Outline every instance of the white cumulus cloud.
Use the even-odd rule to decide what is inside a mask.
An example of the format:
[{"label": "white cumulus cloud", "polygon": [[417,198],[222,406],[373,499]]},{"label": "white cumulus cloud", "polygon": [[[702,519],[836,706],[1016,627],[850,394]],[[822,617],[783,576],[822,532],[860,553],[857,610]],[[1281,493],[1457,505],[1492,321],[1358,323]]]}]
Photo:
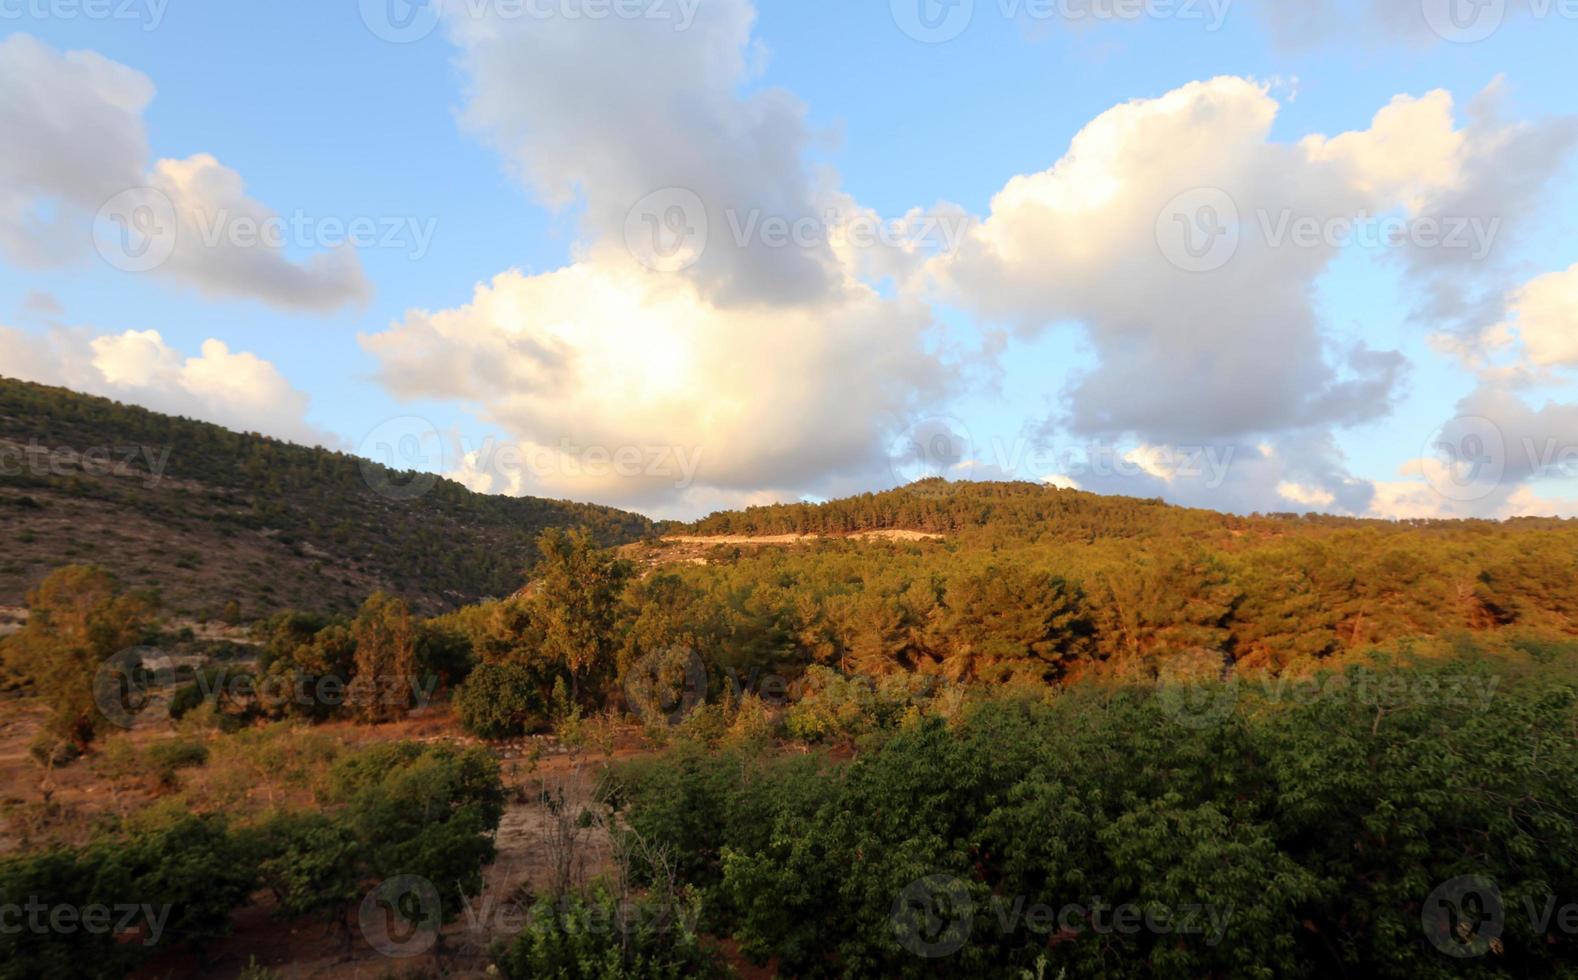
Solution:
[{"label": "white cumulus cloud", "polygon": [[253,299],[287,310],[327,311],[366,300],[371,291],[354,250],[342,248],[317,253],[302,263],[290,258],[283,242],[255,241],[249,228],[279,216],[246,194],[241,176],[208,155],[152,161],[144,114],[156,92],[148,76],[89,51],[60,52],[24,33],[0,41],[0,212],[0,257],[26,267],[56,267],[80,262],[96,248],[110,264],[190,286],[209,296]]},{"label": "white cumulus cloud", "polygon": [[306,421],[310,398],[291,386],[274,365],[249,352],[234,352],[222,340],[206,339],[197,355],[188,355],[168,345],[158,332],[129,330],[118,334],[97,334],[83,328],[57,328],[36,335],[0,325],[0,374],[22,380],[64,387],[146,407],[156,411],[208,421],[237,430],[255,431],[300,443],[334,445],[338,441]]}]

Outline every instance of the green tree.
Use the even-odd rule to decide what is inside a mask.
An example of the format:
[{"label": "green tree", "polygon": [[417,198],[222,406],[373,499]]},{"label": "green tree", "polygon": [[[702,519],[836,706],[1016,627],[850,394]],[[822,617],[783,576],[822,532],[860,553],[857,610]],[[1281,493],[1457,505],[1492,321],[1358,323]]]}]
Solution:
[{"label": "green tree", "polygon": [[589,531],[584,529],[568,532],[556,530],[545,531],[537,541],[541,556],[528,587],[528,628],[534,632],[543,657],[557,668],[564,670],[571,680],[573,698],[602,693],[615,678],[619,645],[620,597],[634,573],[633,564],[597,547]]},{"label": "green tree", "polygon": [[358,718],[375,723],[394,721],[404,717],[410,710],[421,685],[415,651],[416,630],[409,607],[403,599],[379,593],[366,600],[352,628],[355,650],[354,676],[347,691],[348,700]]},{"label": "green tree", "polygon": [[457,719],[466,730],[486,739],[497,740],[514,737],[546,727],[548,713],[540,676],[524,663],[483,664],[474,669],[466,681],[455,693],[454,704]]},{"label": "green tree", "polygon": [[935,644],[942,652],[941,667],[944,675],[955,681],[1030,679],[1042,681],[1059,678],[1091,653],[1093,628],[1082,590],[1063,579],[1014,566],[993,566],[978,574],[970,575],[949,584],[938,624],[942,635]]},{"label": "green tree", "polygon": [[82,750],[111,723],[95,703],[95,682],[104,663],[113,656],[151,639],[158,608],[157,599],[144,593],[123,593],[116,580],[102,569],[84,566],[67,566],[54,572],[28,594],[29,618],[23,630],[6,642],[5,655],[9,668],[28,680],[52,709],[45,728],[45,738],[53,743],[63,742]]}]

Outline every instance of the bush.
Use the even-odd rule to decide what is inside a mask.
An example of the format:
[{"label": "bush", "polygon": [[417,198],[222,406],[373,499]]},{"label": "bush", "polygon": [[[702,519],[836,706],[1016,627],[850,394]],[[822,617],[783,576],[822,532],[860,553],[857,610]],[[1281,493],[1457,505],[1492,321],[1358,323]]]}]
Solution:
[{"label": "bush", "polygon": [[150,769],[162,785],[172,787],[176,784],[178,772],[183,769],[202,767],[208,762],[209,750],[203,742],[193,739],[180,738],[152,743],[144,752]]},{"label": "bush", "polygon": [[465,729],[484,739],[499,740],[545,729],[548,722],[548,706],[542,695],[539,679],[531,669],[519,663],[485,664],[477,666],[453,697],[456,717]]},{"label": "bush", "polygon": [[585,898],[569,897],[558,903],[541,902],[530,910],[526,927],[512,943],[495,957],[498,968],[510,980],[551,977],[561,980],[677,980],[694,977],[722,977],[727,975],[715,955],[702,947],[695,929],[695,909],[676,909],[654,903],[620,904],[603,891]]},{"label": "bush", "polygon": [[[1578,686],[1564,670],[1504,671],[1472,659],[1403,667],[1379,662],[1307,680],[1300,689],[1214,681],[1173,688],[1081,688],[1051,700],[1010,696],[966,705],[951,727],[938,719],[916,719],[844,768],[793,769],[727,752],[707,755],[692,747],[617,772],[629,824],[655,846],[672,848],[682,880],[704,890],[711,925],[727,928],[754,959],[775,958],[784,976],[1002,976],[1045,967],[1046,975],[1134,977],[1241,976],[1569,976],[1578,950],[1571,935],[1538,929],[1525,911],[1568,902],[1578,888],[1578,745]],[[1482,957],[1449,957],[1424,927],[1434,889],[1467,875],[1495,881],[1506,911],[1504,931]],[[1192,929],[1103,929],[1096,904],[1154,912],[1201,910]],[[926,941],[960,940],[931,959],[906,942],[905,921]],[[1022,914],[1035,905],[1075,912],[1050,926]]]},{"label": "bush", "polygon": [[931,709],[939,693],[945,689],[937,678],[919,675],[897,674],[876,679],[858,676],[847,676],[823,667],[812,666],[797,686],[798,697],[784,712],[784,725],[790,737],[810,743],[829,741],[852,741],[875,732],[895,730],[908,719],[918,718]]},{"label": "bush", "polygon": [[[155,814],[126,836],[102,840],[88,846],[0,860],[0,906],[53,910],[70,908],[83,917],[75,930],[22,928],[0,928],[0,979],[60,976],[123,977],[154,952],[185,944],[199,946],[229,932],[231,911],[244,903],[256,883],[247,861],[222,822],[192,816]],[[88,910],[107,909],[96,927],[86,918]]]},{"label": "bush", "polygon": [[460,914],[460,898],[481,891],[481,870],[494,856],[493,836],[504,810],[504,790],[497,761],[484,749],[401,743],[377,746],[341,761],[331,774],[331,800],[345,805],[347,825],[361,844],[365,876],[386,879],[409,874],[428,879],[442,890],[446,920]]}]

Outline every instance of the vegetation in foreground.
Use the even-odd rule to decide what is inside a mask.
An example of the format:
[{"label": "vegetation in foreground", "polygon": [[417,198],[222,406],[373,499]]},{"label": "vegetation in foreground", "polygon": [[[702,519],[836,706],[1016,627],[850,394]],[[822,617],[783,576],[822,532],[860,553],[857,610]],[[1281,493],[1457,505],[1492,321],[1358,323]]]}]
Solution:
[{"label": "vegetation in foreground", "polygon": [[705,895],[706,924],[792,977],[1048,976],[1175,977],[1522,977],[1578,975],[1578,934],[1571,928],[1578,895],[1578,662],[1571,649],[1510,663],[1472,653],[1429,664],[1381,664],[1315,677],[1294,689],[1214,681],[1184,689],[1088,688],[1061,694],[1006,692],[965,705],[952,719],[916,718],[869,740],[853,763],[682,745],[660,759],[627,764],[614,777],[632,829],[673,848],[682,879]]}]

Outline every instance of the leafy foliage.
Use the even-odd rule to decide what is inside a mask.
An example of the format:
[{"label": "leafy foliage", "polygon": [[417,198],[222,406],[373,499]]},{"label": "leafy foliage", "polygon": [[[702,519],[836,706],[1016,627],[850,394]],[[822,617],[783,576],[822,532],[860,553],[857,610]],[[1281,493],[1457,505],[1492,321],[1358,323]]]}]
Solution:
[{"label": "leafy foliage", "polygon": [[[82,849],[64,849],[0,860],[0,905],[20,908],[39,907],[46,911],[20,928],[0,930],[0,977],[30,978],[48,976],[120,977],[157,949],[184,944],[201,945],[229,932],[231,910],[245,902],[255,883],[254,875],[225,825],[218,820],[182,815]],[[98,923],[88,921],[100,909],[106,910]]]},{"label": "leafy foliage", "polygon": [[69,566],[58,570],[27,595],[30,614],[23,631],[0,644],[0,652],[9,670],[31,684],[52,709],[45,736],[64,741],[80,749],[111,724],[95,702],[95,682],[105,661],[146,641],[151,635],[158,606],[155,596],[123,593],[117,581],[102,569],[85,566]]},{"label": "leafy foliage", "polygon": [[512,980],[551,977],[567,980],[680,980],[693,977],[714,978],[726,976],[715,955],[703,947],[692,925],[674,910],[652,903],[622,904],[601,890],[587,897],[571,896],[557,902],[541,902],[530,909],[526,928],[494,960],[504,976]]},{"label": "leafy foliage", "polygon": [[[795,976],[1006,975],[1043,966],[1073,976],[1555,976],[1571,969],[1578,939],[1551,926],[1543,932],[1523,909],[1572,900],[1578,878],[1578,740],[1578,687],[1571,668],[1521,672],[1472,656],[1443,663],[1357,666],[1306,680],[1307,689],[1210,681],[1188,691],[1086,686],[1051,698],[999,697],[965,710],[952,729],[937,719],[910,725],[841,770],[799,760],[771,763],[681,749],[666,762],[630,766],[619,777],[631,825],[679,853],[682,877],[704,890],[715,925]],[[1493,952],[1475,960],[1441,953],[1421,922],[1434,888],[1466,875],[1480,875],[1499,884],[1507,925]],[[923,957],[907,944],[901,905],[919,884],[935,918],[959,913],[957,945]],[[1164,927],[1113,928],[1110,910],[1121,906],[1161,916]],[[925,940],[948,939],[939,922],[920,918]],[[1039,903],[1060,913],[1039,918],[1025,911]]]},{"label": "leafy foliage", "polygon": [[541,729],[547,721],[547,704],[539,692],[540,682],[536,674],[522,663],[482,664],[473,671],[465,684],[456,692],[453,703],[458,721],[469,731],[485,739],[500,740],[518,736]]}]

